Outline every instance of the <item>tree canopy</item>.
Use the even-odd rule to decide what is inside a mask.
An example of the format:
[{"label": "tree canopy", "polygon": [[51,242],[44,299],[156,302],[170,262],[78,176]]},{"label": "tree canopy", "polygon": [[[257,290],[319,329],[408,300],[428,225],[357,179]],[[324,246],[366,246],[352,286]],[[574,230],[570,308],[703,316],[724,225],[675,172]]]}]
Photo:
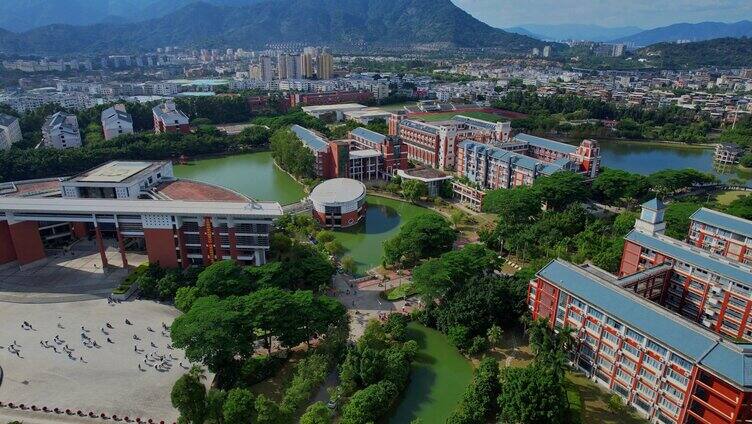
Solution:
[{"label": "tree canopy", "polygon": [[455,231],[447,220],[436,214],[422,214],[411,219],[401,226],[398,234],[384,243],[384,262],[388,264],[394,264],[411,265],[424,258],[434,257],[450,250],[457,236]]}]

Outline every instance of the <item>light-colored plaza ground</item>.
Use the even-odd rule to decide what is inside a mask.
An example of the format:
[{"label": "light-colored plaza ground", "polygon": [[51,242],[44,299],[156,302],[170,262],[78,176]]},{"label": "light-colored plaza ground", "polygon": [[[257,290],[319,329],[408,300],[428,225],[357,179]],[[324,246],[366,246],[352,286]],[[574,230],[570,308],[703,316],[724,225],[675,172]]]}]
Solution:
[{"label": "light-colored plaza ground", "polygon": [[[189,365],[181,350],[167,348],[171,338],[162,334],[162,322],[169,326],[179,312],[173,307],[150,301],[135,301],[109,305],[106,299],[73,302],[36,304],[0,303],[0,364],[5,372],[0,391],[0,401],[20,404],[54,407],[133,417],[151,418],[171,422],[177,418],[177,412],[171,407],[170,390],[175,381],[186,371],[178,364]],[[176,358],[169,370],[159,371],[144,362],[145,354],[153,352]],[[89,330],[88,335],[102,347],[88,348],[82,343],[81,326]],[[9,351],[8,346],[15,341],[19,347],[21,358]],[[59,353],[39,345],[43,339],[56,346]],[[61,348],[66,345],[74,349],[72,360]],[[21,329],[22,321],[28,321],[35,330]],[[66,342],[57,346],[53,340],[57,334]],[[113,329],[106,329],[106,322],[112,323]],[[138,346],[142,353],[134,353],[134,346]],[[0,408],[0,418],[8,410]],[[134,325],[125,325],[126,317]],[[102,327],[111,334],[102,334]],[[132,339],[135,333],[141,341]],[[108,336],[113,343],[106,342]],[[155,332],[147,331],[150,326]]]},{"label": "light-colored plaza ground", "polygon": [[[173,383],[184,373],[189,365],[182,351],[166,347],[171,342],[168,333],[162,334],[162,323],[169,326],[179,313],[174,307],[155,302],[134,300],[109,304],[106,298],[129,272],[123,268],[120,253],[110,244],[106,253],[111,266],[104,270],[96,246],[91,242],[82,242],[75,245],[72,253],[50,252],[46,260],[21,269],[16,265],[5,266],[0,271],[0,362],[4,375],[0,388],[0,402],[13,403],[100,413],[169,422],[176,421],[178,414],[171,406],[170,393]],[[27,423],[70,422],[89,421],[93,419],[0,408],[0,423],[17,420]],[[155,353],[176,358],[163,372],[153,368],[157,361],[144,362],[145,355]],[[137,265],[145,260],[144,255],[128,253],[129,265]],[[82,338],[82,325],[87,335],[101,347],[85,347]],[[20,358],[8,348],[13,343],[19,348]],[[50,346],[56,346],[58,353],[39,344],[47,340]],[[66,345],[73,349],[72,360],[62,348]],[[29,322],[34,330],[26,330],[21,327],[23,321]],[[59,345],[53,340],[57,334],[64,342]],[[134,333],[142,340],[133,340]],[[139,353],[134,352],[135,345],[140,349]],[[133,325],[125,324],[126,317]],[[106,328],[108,321],[114,328]]]},{"label": "light-colored plaza ground", "polygon": [[[56,303],[60,302],[99,299],[107,297],[129,272],[122,267],[122,258],[113,242],[109,241],[106,251],[107,260],[111,266],[105,271],[102,267],[100,255],[94,241],[78,241],[69,252],[49,251],[46,259],[21,267],[16,262],[0,266],[0,302],[37,303]],[[137,253],[127,253],[126,258],[130,266],[136,266],[146,261],[145,255]]]}]

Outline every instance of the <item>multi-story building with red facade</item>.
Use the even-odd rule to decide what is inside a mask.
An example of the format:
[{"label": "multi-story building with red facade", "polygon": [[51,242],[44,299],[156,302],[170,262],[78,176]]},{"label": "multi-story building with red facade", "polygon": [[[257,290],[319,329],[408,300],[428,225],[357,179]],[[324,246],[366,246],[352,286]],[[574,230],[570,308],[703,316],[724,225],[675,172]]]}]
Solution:
[{"label": "multi-story building with red facade", "polygon": [[300,106],[330,105],[344,103],[367,103],[373,99],[373,93],[370,91],[338,91],[334,92],[321,92],[299,93],[291,93],[289,99],[289,108]]},{"label": "multi-story building with red facade", "polygon": [[154,131],[157,133],[177,133],[186,134],[190,133],[189,119],[183,112],[176,108],[176,106],[173,102],[169,101],[158,105],[153,108]]},{"label": "multi-story building with red facade", "polygon": [[752,345],[734,343],[623,288],[635,279],[650,279],[640,273],[620,278],[594,267],[581,267],[555,259],[540,271],[529,285],[528,304],[534,318],[546,318],[555,328],[568,327],[574,329],[576,342],[571,354],[572,361],[598,383],[616,393],[653,423],[724,424],[748,423],[752,418]]},{"label": "multi-story building with red facade", "polygon": [[705,208],[701,208],[690,217],[689,241],[696,246],[711,252],[745,264],[752,264],[752,222],[720,212]]},{"label": "multi-story building with red facade", "polygon": [[313,217],[323,226],[329,228],[346,228],[355,225],[365,217],[366,207],[366,186],[361,182],[353,179],[343,178],[335,178],[323,182],[315,187],[311,192],[309,196],[312,206]]},{"label": "multi-story building with red facade", "polygon": [[388,123],[389,135],[398,137],[406,148],[409,160],[428,166],[445,170],[454,169],[458,145],[462,140],[474,140],[482,143],[497,142],[503,143],[509,140],[511,129],[509,122],[499,122],[493,123],[456,114],[450,121],[428,123],[417,120],[407,119],[403,114],[391,114]]},{"label": "multi-story building with red facade", "polygon": [[[370,142],[366,137],[375,141],[376,136],[365,132],[358,132],[360,135],[358,140],[339,140],[331,141],[316,132],[294,124],[291,129],[306,147],[312,151],[316,159],[315,164],[315,172],[317,176],[324,179],[339,178],[349,178],[359,180],[375,180],[384,176],[384,160],[388,157],[392,166],[394,165],[395,147],[389,145],[390,140],[384,140],[379,144]],[[395,151],[399,152],[398,146]]]},{"label": "multi-story building with red facade", "polygon": [[[670,268],[665,274],[663,279],[655,282],[649,292],[637,291],[642,295],[716,332],[735,339],[752,340],[752,267],[708,251],[694,245],[665,236],[664,206],[660,201],[655,200],[645,203],[640,217],[636,222],[635,229],[625,237],[625,245],[620,267],[620,276],[626,276],[661,266]],[[702,215],[710,215],[707,211]]]},{"label": "multi-story building with red facade", "polygon": [[407,151],[398,138],[384,135],[361,127],[351,130],[349,136],[352,141],[351,149],[363,150],[370,149],[380,152],[382,158],[380,171],[387,175],[393,175],[395,171],[407,169],[408,165],[407,155]]},{"label": "multi-story building with red facade", "polygon": [[583,140],[580,147],[519,133],[511,142],[492,145],[468,140],[460,142],[458,146],[456,165],[456,172],[485,189],[511,188],[518,186],[529,186],[540,176],[564,170],[581,173],[592,179],[598,174],[600,160],[597,142],[590,140]]},{"label": "multi-story building with red facade", "polygon": [[66,178],[5,183],[0,186],[0,265],[14,262],[22,266],[46,259],[48,248],[55,248],[74,239],[91,238],[96,240],[103,267],[108,265],[106,250],[111,245],[119,251],[124,266],[128,265],[126,251],[145,252],[149,261],[170,268],[206,265],[218,260],[233,259],[245,264],[265,264],[273,220],[283,214],[277,202],[257,202],[231,190],[208,184],[174,178],[170,162],[112,162],[72,178]]}]

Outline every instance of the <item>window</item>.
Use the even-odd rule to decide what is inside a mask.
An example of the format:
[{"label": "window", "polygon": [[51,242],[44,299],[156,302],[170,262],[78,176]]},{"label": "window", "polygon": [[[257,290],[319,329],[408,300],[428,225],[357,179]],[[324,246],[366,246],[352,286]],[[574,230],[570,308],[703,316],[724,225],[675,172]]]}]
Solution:
[{"label": "window", "polygon": [[648,381],[652,382],[650,383],[655,383],[657,379],[656,375],[643,368],[644,369],[641,369],[639,374]]},{"label": "window", "polygon": [[618,336],[615,335],[607,331],[603,331],[602,338],[610,343],[615,346],[618,345],[618,340],[619,340]]},{"label": "window", "polygon": [[586,320],[585,326],[590,330],[594,332],[595,334],[599,334],[600,332],[600,326],[597,324],[589,320]]},{"label": "window", "polygon": [[661,369],[661,362],[654,358],[647,354],[643,356],[643,364],[647,364],[650,367],[658,371]]},{"label": "window", "polygon": [[659,404],[669,411],[674,414],[677,414],[679,410],[679,407],[675,404],[664,397],[661,397]]},{"label": "window", "polygon": [[627,373],[627,372],[620,368],[619,369],[616,375],[620,380],[629,385],[631,385],[632,381],[632,376]]},{"label": "window", "polygon": [[592,307],[588,307],[588,314],[599,320],[603,320],[604,316],[604,314],[600,311]]},{"label": "window", "polygon": [[672,353],[670,357],[670,359],[672,363],[677,365],[684,369],[684,370],[689,371],[691,370],[692,366],[691,362],[679,356],[674,353]]},{"label": "window", "polygon": [[623,328],[622,324],[612,319],[607,317],[606,319],[606,323],[613,328],[617,330],[621,330],[622,326]]},{"label": "window", "polygon": [[615,355],[615,350],[606,344],[601,344],[600,352],[608,356],[613,358]]},{"label": "window", "polygon": [[599,357],[597,361],[598,364],[604,369],[610,372],[613,368],[613,363],[607,359],[603,357]]},{"label": "window", "polygon": [[581,321],[581,315],[573,310],[570,309],[569,313],[568,315],[570,319],[574,321],[579,322]]},{"label": "window", "polygon": [[686,387],[688,383],[688,378],[678,373],[674,370],[670,368],[669,367],[667,374],[666,373],[667,378],[678,384],[679,386]]},{"label": "window", "polygon": [[666,357],[668,353],[667,349],[659,345],[651,340],[648,340],[647,345],[647,347],[657,353],[662,357]]},{"label": "window", "polygon": [[640,358],[640,353],[639,349],[635,347],[628,343],[623,343],[622,346],[622,350],[636,358]]},{"label": "window", "polygon": [[629,328],[627,328],[626,333],[626,335],[636,341],[640,344],[644,343],[645,337],[633,330]]},{"label": "window", "polygon": [[649,399],[652,399],[655,395],[655,391],[650,388],[642,382],[638,382],[637,386],[636,387],[638,392],[639,392]]},{"label": "window", "polygon": [[668,383],[665,383],[661,386],[665,393],[671,396],[679,402],[682,402],[684,396],[682,391],[681,391],[672,385]]}]

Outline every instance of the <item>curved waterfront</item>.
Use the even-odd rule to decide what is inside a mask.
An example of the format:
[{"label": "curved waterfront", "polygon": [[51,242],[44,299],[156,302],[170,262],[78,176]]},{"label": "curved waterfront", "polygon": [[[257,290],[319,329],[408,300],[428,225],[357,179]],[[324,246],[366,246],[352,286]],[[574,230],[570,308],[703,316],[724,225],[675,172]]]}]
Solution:
[{"label": "curved waterfront", "polygon": [[389,423],[394,424],[408,424],[419,417],[423,423],[444,423],[461,399],[466,388],[472,380],[472,366],[447,339],[442,333],[413,322],[408,325],[408,336],[418,342],[419,352],[412,366],[410,381],[400,402],[392,414]]}]

